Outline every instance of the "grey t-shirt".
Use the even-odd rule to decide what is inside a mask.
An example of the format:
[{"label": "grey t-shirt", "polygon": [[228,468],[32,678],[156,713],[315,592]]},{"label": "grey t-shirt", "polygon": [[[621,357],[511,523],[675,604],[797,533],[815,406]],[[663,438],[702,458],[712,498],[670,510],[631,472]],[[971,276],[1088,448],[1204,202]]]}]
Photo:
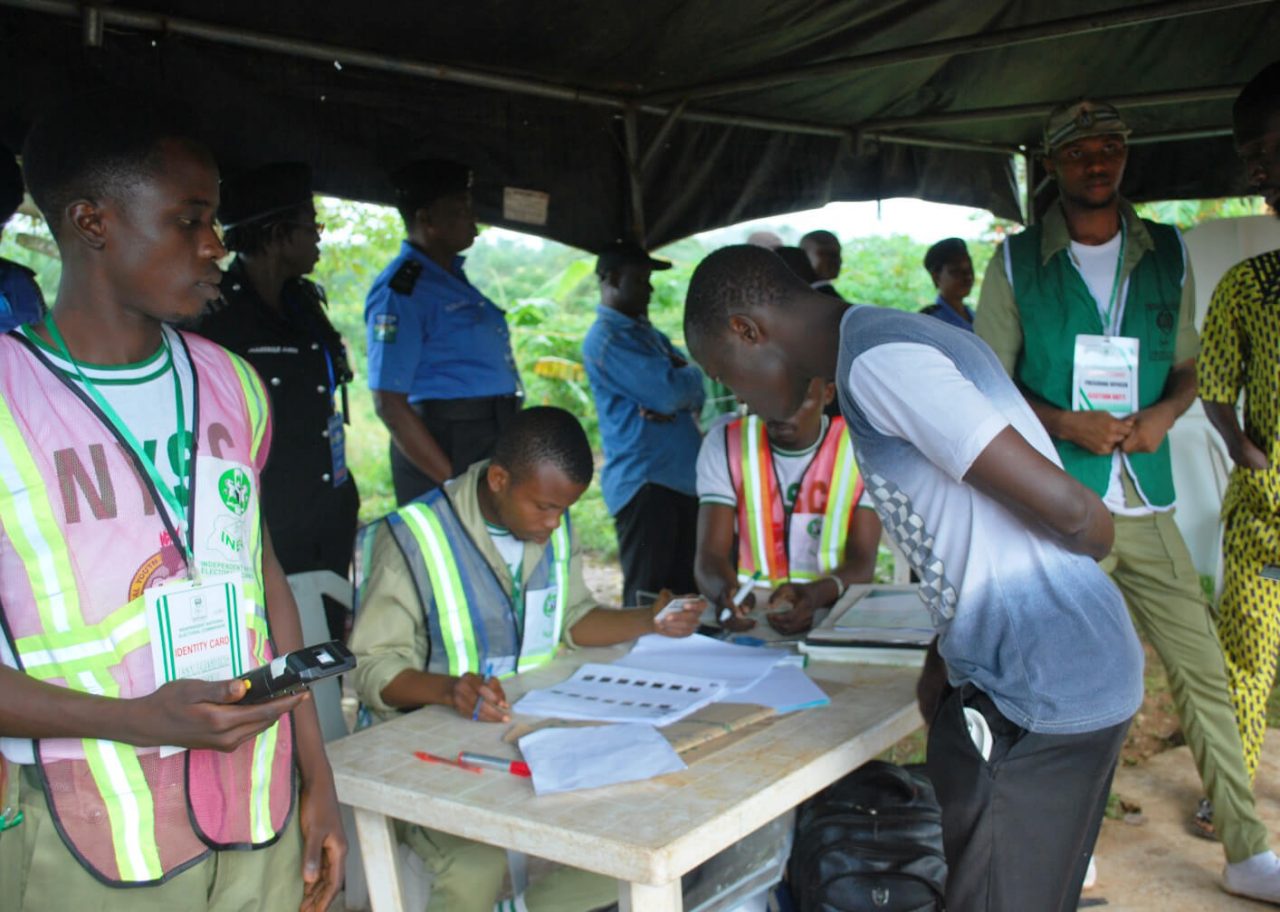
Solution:
[{"label": "grey t-shirt", "polygon": [[1142,652],[1120,593],[1092,559],[1068,551],[1049,536],[962,480],[974,461],[999,432],[1011,425],[1051,462],[1061,465],[1049,436],[986,344],[975,336],[928,317],[856,306],[842,319],[838,390],[864,479],[887,532],[896,539],[921,579],[921,594],[931,610],[953,685],[971,683],[989,695],[1004,715],[1023,728],[1041,733],[1068,734],[1099,730],[1128,720],[1142,699]]}]

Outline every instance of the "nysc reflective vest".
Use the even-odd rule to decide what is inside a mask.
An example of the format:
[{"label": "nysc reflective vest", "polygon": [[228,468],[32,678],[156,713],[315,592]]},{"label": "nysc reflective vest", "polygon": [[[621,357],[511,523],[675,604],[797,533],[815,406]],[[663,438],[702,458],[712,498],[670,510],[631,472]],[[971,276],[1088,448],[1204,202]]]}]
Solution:
[{"label": "nysc reflective vest", "polygon": [[456,676],[468,673],[483,674],[487,665],[490,674],[503,677],[542,665],[553,659],[561,638],[565,599],[568,595],[571,540],[569,516],[566,511],[531,575],[522,584],[520,609],[461,522],[445,491],[436,489],[385,518],[413,574],[426,616],[430,643],[426,671]]},{"label": "nysc reflective vest", "polygon": [[813,580],[833,572],[843,561],[850,522],[864,487],[843,418],[832,418],[815,455],[803,474],[792,511],[785,508],[764,421],[753,414],[725,425],[727,465],[737,500],[739,580],[746,581],[759,571],[762,584],[777,586],[791,580]]},{"label": "nysc reflective vest", "polygon": [[[149,587],[187,576],[188,568],[173,543],[161,502],[148,477],[75,383],[62,375],[32,341],[14,333],[0,338],[0,594],[7,656],[20,670],[44,683],[115,698],[140,698],[156,690],[143,592]],[[94,739],[1,740],[5,755],[16,762],[35,762],[58,832],[73,855],[97,880],[116,887],[156,884],[201,861],[213,850],[258,848],[275,842],[290,817],[294,793],[291,728],[287,717],[231,753],[194,749],[164,756],[160,750]],[[269,427],[268,401],[259,379],[242,360],[200,337],[170,333],[173,350],[186,349],[195,378],[196,440],[170,441],[170,446],[190,445],[195,493],[196,560],[211,574],[241,573],[245,629],[252,667],[272,659],[262,586],[262,543],[255,464]],[[218,498],[218,484],[229,472],[248,483],[249,497],[232,498],[222,510],[201,500]]]}]

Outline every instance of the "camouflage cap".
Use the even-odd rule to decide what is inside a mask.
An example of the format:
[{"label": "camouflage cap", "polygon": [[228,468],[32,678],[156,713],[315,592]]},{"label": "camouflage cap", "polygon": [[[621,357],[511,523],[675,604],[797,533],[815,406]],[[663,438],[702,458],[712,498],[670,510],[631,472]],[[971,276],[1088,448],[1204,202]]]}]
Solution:
[{"label": "camouflage cap", "polygon": [[1115,107],[1107,103],[1084,99],[1075,102],[1060,104],[1051,111],[1045,123],[1043,136],[1044,150],[1046,156],[1066,144],[1085,137],[1105,135],[1119,135],[1127,138],[1131,132]]}]

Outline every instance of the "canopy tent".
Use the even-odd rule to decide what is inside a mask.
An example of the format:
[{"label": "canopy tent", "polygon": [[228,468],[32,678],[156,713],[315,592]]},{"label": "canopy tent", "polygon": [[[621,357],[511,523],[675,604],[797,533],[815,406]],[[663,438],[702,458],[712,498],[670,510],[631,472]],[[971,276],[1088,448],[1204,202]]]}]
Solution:
[{"label": "canopy tent", "polygon": [[1244,82],[1273,58],[1280,33],[1280,2],[1256,0],[1174,0],[1137,5],[1114,0],[649,0],[645,2],[482,0],[459,2],[283,0],[257,4],[143,0],[96,4],[67,0],[0,0],[1,139],[16,147],[29,121],[54,97],[102,84],[180,94],[199,110],[224,173],[278,158],[310,161],[320,192],[353,199],[390,202],[389,170],[416,156],[446,156],[470,163],[475,170],[479,218],[592,250],[627,234],[652,246],[735,221],[843,201],[907,196],[984,208],[1004,218],[1024,219],[1028,201],[1019,195],[1012,163],[1021,154],[1031,166],[1032,187],[1041,182],[1034,163],[1042,117],[1056,101],[1088,96],[1116,101],[1135,132],[1124,192],[1133,200],[1211,197],[1245,192],[1229,135],[1231,100]]}]

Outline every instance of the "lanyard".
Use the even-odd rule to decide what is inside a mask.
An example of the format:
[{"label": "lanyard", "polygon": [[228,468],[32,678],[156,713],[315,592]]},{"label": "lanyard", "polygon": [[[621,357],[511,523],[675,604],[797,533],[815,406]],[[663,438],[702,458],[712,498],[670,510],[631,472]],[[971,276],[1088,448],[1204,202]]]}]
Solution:
[{"label": "lanyard", "polygon": [[[180,529],[186,528],[188,542],[184,545],[180,540],[175,543],[195,574],[192,545],[193,534],[184,509],[174,488],[166,482],[145,449],[111,405],[82,371],[79,363],[70,353],[51,313],[46,315],[44,325],[65,359],[72,365],[86,392],[132,450],[162,497],[171,510]],[[186,429],[183,393],[176,363],[167,336],[162,329],[162,340],[172,373],[175,394],[177,425],[176,437],[178,441],[176,471],[179,483],[187,476],[187,462]]]},{"label": "lanyard", "polygon": [[1116,335],[1119,327],[1113,325],[1113,318],[1118,316],[1115,311],[1122,286],[1122,275],[1127,243],[1127,232],[1124,218],[1121,214],[1120,221],[1120,244],[1112,286],[1103,324],[1104,335]]}]

